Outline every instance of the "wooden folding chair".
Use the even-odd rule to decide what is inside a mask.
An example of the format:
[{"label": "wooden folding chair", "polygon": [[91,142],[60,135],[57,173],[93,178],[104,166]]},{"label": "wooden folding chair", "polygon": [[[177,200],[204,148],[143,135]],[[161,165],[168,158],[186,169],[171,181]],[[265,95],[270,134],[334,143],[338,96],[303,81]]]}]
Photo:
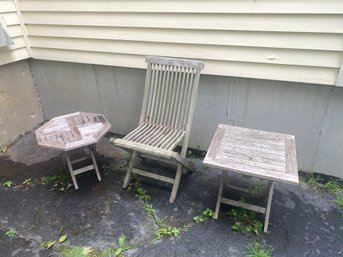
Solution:
[{"label": "wooden folding chair", "polygon": [[[169,58],[148,56],[146,57],[147,69],[145,88],[142,110],[138,127],[122,139],[116,139],[112,142],[117,146],[127,149],[132,150],[129,165],[123,185],[125,189],[129,184],[131,179],[132,173],[163,181],[174,185],[173,186],[169,202],[173,203],[176,197],[181,177],[182,166],[193,172],[194,168],[188,162],[185,158],[186,156],[190,132],[194,111],[200,75],[200,71],[204,68],[204,64],[198,61],[190,60]],[[177,170],[175,178],[168,177],[141,170],[134,168],[134,161],[138,154],[146,155],[155,158],[172,161],[177,164]],[[174,151],[175,147],[182,142],[182,148],[180,154]]]}]

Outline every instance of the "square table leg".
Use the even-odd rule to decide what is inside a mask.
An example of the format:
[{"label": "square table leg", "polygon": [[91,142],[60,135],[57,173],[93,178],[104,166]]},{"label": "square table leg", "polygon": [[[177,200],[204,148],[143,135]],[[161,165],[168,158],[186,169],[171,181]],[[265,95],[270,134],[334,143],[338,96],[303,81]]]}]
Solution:
[{"label": "square table leg", "polygon": [[265,214],[264,231],[266,234],[268,230],[268,229],[270,214],[272,199],[273,195],[273,191],[275,182],[274,181],[270,181],[269,184],[271,184],[269,190],[268,196],[268,200]]},{"label": "square table leg", "polygon": [[221,202],[222,198],[223,188],[223,173],[220,177],[220,182],[219,189],[218,193],[216,206],[214,219],[218,219],[218,217],[220,209]]}]

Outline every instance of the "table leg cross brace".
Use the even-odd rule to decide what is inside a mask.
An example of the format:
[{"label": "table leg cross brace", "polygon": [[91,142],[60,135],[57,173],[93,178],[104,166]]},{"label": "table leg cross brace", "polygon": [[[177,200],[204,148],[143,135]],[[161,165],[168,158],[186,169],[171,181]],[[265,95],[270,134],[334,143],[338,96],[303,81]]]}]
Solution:
[{"label": "table leg cross brace", "polygon": [[270,213],[272,200],[274,186],[275,182],[270,180],[268,184],[269,190],[267,203],[267,207],[263,207],[246,203],[239,201],[234,200],[227,198],[222,197],[224,184],[223,181],[223,176],[221,176],[220,180],[220,184],[218,194],[215,212],[215,219],[217,219],[219,214],[220,208],[221,203],[231,205],[233,206],[242,208],[261,213],[265,215],[264,230],[265,233],[267,233],[268,229]]},{"label": "table leg cross brace", "polygon": [[101,177],[99,171],[96,161],[95,156],[95,145],[90,145],[92,146],[88,146],[89,153],[92,161],[92,164],[85,166],[81,168],[77,169],[74,170],[72,164],[80,162],[85,160],[89,158],[87,157],[83,157],[76,160],[71,161],[69,156],[67,152],[63,152],[63,156],[64,162],[66,162],[71,175],[72,179],[75,189],[79,189],[75,176],[82,173],[86,172],[90,170],[95,170],[98,180],[101,181]]}]

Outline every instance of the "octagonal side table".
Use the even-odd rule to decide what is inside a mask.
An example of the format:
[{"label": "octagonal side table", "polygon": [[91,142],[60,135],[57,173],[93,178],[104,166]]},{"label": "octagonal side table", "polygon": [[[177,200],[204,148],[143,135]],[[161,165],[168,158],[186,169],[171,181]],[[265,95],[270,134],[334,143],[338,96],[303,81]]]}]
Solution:
[{"label": "octagonal side table", "polygon": [[[39,146],[46,148],[59,150],[63,152],[63,162],[67,163],[75,189],[79,189],[75,176],[82,173],[92,170],[95,170],[98,180],[101,181],[101,178],[95,156],[96,147],[96,143],[111,129],[111,125],[105,117],[104,115],[84,112],[77,112],[53,118],[35,131],[37,141]],[[71,160],[67,152],[73,150],[87,146],[92,164],[76,169],[73,168],[73,164],[81,162],[88,159],[86,156],[75,160]]]}]

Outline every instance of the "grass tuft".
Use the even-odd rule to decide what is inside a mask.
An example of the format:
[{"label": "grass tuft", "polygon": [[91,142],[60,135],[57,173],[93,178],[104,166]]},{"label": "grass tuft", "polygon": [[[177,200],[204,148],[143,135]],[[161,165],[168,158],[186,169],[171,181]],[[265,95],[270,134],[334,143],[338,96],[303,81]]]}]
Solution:
[{"label": "grass tuft", "polygon": [[246,253],[248,257],[271,257],[273,254],[273,247],[270,245],[266,245],[256,241],[251,243],[247,246],[247,251]]}]

